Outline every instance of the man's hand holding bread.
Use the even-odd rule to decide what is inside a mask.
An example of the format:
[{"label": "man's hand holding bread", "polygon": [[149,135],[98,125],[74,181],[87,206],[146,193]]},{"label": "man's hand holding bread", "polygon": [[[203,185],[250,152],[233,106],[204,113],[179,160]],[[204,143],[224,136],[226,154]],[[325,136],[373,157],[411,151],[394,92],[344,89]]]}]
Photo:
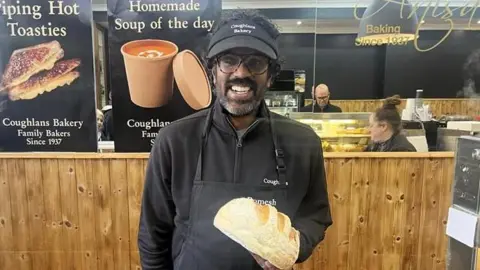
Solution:
[{"label": "man's hand holding bread", "polygon": [[265,260],[259,256],[255,254],[252,253],[252,255],[256,261],[262,268],[262,269],[269,270],[278,270],[280,269],[276,267],[269,262]]},{"label": "man's hand holding bread", "polygon": [[219,209],[214,220],[214,226],[233,240],[241,245],[248,250],[263,269],[280,269],[284,270],[292,268],[298,258],[300,245],[299,232],[292,227],[289,217],[284,214],[279,212],[273,207],[269,205],[263,205],[257,204],[254,200],[245,198],[240,198],[232,200]]}]

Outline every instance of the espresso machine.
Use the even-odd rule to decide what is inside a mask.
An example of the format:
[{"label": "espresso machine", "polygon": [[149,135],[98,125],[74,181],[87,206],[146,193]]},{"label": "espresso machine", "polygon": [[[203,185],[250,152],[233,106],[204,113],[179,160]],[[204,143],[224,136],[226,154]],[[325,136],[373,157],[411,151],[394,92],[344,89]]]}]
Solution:
[{"label": "espresso machine", "polygon": [[457,148],[455,160],[455,168],[454,179],[452,189],[452,201],[448,216],[447,231],[448,240],[447,261],[447,270],[475,270],[480,266],[480,262],[477,262],[477,250],[480,246],[480,176],[480,138],[472,136],[460,136],[457,141]]}]

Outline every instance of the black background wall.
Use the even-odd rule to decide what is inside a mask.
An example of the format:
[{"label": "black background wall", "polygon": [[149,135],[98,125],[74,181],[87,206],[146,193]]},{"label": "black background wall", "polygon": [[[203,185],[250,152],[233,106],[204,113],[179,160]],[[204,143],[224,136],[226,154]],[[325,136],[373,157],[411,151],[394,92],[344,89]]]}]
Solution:
[{"label": "black background wall", "polygon": [[[430,51],[424,52],[418,52],[411,42],[408,46],[392,46],[387,48],[385,63],[385,74],[384,95],[389,96],[397,93],[403,96],[414,97],[416,89],[424,89],[424,97],[433,98],[452,98],[457,96],[464,86],[464,78],[465,74],[463,67],[466,62],[469,55],[475,50],[480,48],[480,31],[453,31],[444,42]],[[425,31],[420,34],[418,45],[420,49],[427,49],[432,47],[446,35],[447,31]]]},{"label": "black background wall", "polygon": [[[355,46],[356,34],[316,34],[316,41],[314,33],[302,33],[296,34],[286,33],[281,35],[279,46],[284,62],[283,68],[305,70],[306,74],[306,87],[305,98],[311,98],[310,92],[312,85],[324,83],[330,87],[333,99],[376,99],[398,94],[404,98],[415,97],[415,89],[424,89],[424,95],[428,98],[448,98],[463,97],[462,89],[464,85],[464,79],[465,73],[463,69],[469,55],[480,48],[480,31],[472,31],[454,30],[446,40],[433,50],[426,52],[418,52],[411,42],[408,46],[389,46],[359,47]],[[432,46],[436,43],[445,35],[446,31],[427,30],[422,32],[418,43],[420,48],[427,48]],[[314,49],[316,43],[316,52]]]},{"label": "black background wall", "polygon": [[310,91],[311,87],[314,83],[314,57],[314,53],[313,49],[315,45],[315,34],[311,33],[312,34],[281,34],[279,42],[279,47],[280,53],[284,62],[282,66],[283,69],[289,69],[304,70],[306,74],[306,92]]},{"label": "black background wall", "polygon": [[355,46],[355,41],[356,35],[352,34],[331,34],[329,35],[317,35],[316,44],[315,71],[315,80],[316,84],[324,83],[328,85],[333,99],[372,99],[377,97],[382,94],[383,73],[385,54],[385,48],[368,46],[363,47]]},{"label": "black background wall", "polygon": [[[313,49],[315,42],[312,34],[284,34],[280,41],[281,52],[286,61],[284,67],[289,68],[306,70],[307,78],[305,98],[311,98],[310,91],[312,84],[326,83],[331,91],[333,99],[369,99],[382,98],[393,95],[398,94],[404,98],[415,97],[415,89],[424,89],[424,95],[428,98],[448,98],[463,97],[461,91],[464,84],[464,74],[463,67],[469,55],[475,50],[480,48],[480,31],[472,31],[454,30],[445,41],[431,51],[425,52],[420,52],[416,50],[412,42],[405,46],[389,46],[359,47],[355,46],[356,34],[316,34],[316,48],[315,59]],[[430,31],[421,31],[418,46],[425,49],[434,45],[445,35],[447,31]]]}]

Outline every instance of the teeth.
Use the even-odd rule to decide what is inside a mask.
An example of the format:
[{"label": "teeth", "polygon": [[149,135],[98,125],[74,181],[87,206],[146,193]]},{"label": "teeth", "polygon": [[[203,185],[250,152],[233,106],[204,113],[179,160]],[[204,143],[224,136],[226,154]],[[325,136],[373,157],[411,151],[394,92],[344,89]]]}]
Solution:
[{"label": "teeth", "polygon": [[231,87],[233,91],[238,92],[246,92],[250,90],[250,87],[238,86],[233,86]]}]

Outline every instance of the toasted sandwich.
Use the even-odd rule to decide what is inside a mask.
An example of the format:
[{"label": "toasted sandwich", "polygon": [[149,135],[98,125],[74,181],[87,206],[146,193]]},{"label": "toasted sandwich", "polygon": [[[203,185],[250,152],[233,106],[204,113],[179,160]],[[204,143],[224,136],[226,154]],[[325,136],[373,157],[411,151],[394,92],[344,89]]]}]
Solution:
[{"label": "toasted sandwich", "polygon": [[0,86],[0,91],[17,86],[27,81],[29,78],[43,70],[48,70],[53,68],[56,62],[64,56],[64,52],[59,42],[57,41],[50,41],[52,42],[43,43],[38,45],[16,50],[12,54],[3,74]]},{"label": "toasted sandwich", "polygon": [[45,92],[50,92],[57,88],[65,85],[69,85],[81,75],[78,71],[74,71],[81,63],[81,59],[71,59],[57,62],[52,69],[45,71],[33,76],[25,82],[9,89],[9,100],[32,99]]}]

